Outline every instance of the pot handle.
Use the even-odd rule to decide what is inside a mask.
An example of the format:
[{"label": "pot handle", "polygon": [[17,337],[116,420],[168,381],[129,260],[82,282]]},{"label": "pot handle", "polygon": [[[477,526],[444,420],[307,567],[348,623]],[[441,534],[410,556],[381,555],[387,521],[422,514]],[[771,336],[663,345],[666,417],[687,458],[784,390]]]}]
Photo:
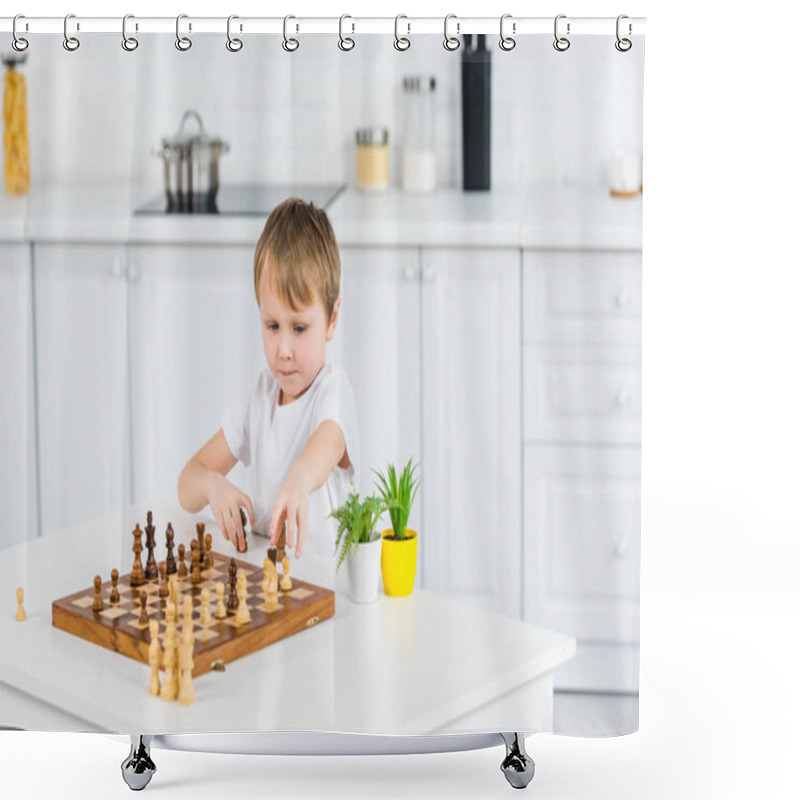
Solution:
[{"label": "pot handle", "polygon": [[205,131],[203,123],[201,118],[199,114],[196,110],[187,110],[184,114],[181,122],[180,129],[180,133],[183,133],[184,127],[186,122],[188,118],[193,117],[196,119],[199,126],[201,136],[205,138]]}]

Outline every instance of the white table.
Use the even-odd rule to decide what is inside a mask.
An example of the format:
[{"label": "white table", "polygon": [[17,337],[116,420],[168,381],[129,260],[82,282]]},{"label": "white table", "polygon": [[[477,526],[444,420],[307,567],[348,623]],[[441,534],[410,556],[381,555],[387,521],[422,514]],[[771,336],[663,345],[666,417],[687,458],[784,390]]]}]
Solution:
[{"label": "white table", "polygon": [[[211,672],[194,680],[197,703],[189,708],[148,696],[150,667],[52,627],[51,601],[91,585],[95,573],[107,579],[113,567],[126,574],[133,563],[131,531],[138,521],[144,528],[147,507],[139,506],[2,551],[2,594],[0,601],[0,724],[28,729],[160,734],[194,732],[320,730],[407,735],[515,730],[532,732],[552,730],[553,670],[575,654],[575,639],[420,590],[407,598],[390,598],[380,594],[375,604],[357,605],[346,597],[345,569],[334,575],[333,562],[306,554],[292,564],[292,575],[337,590],[334,618],[226,665],[225,673]],[[192,539],[197,518],[171,507],[153,505],[158,560],[164,559],[164,531],[167,520],[173,523],[176,544]],[[266,554],[267,540],[252,535],[245,559],[260,566]],[[27,621],[15,622],[17,585],[24,586]],[[234,551],[220,536],[213,520],[204,519],[219,552]]]}]

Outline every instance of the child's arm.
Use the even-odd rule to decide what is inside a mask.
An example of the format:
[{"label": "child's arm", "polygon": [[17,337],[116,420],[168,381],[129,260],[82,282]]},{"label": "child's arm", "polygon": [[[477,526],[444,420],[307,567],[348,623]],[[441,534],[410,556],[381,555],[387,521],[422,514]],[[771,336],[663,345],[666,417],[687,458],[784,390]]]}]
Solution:
[{"label": "child's arm", "polygon": [[284,519],[287,527],[286,536],[287,549],[291,549],[296,544],[295,556],[299,559],[307,533],[309,494],[322,485],[337,465],[345,468],[350,465],[344,435],[339,425],[331,420],[325,420],[309,438],[301,454],[289,471],[284,481],[275,504],[269,528],[271,544],[276,544]]},{"label": "child's arm", "polygon": [[186,463],[178,481],[178,497],[181,506],[190,513],[197,513],[208,503],[224,537],[233,543],[238,551],[245,546],[239,509],[244,505],[252,525],[255,515],[250,498],[224,477],[238,461],[228,447],[222,428]]}]

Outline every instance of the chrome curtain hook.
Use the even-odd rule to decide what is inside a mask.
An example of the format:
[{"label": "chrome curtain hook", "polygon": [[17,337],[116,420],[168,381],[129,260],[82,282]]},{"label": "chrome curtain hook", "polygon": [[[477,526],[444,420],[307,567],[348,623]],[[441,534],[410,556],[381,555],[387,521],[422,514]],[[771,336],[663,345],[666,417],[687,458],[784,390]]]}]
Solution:
[{"label": "chrome curtain hook", "polygon": [[[343,23],[345,19],[353,19],[349,14],[343,14],[339,20],[339,40],[338,45],[341,50],[346,52],[351,50],[354,48],[355,44],[354,40],[350,37],[344,37],[343,32]],[[353,34],[355,31],[355,24],[351,22],[352,32]]]},{"label": "chrome curtain hook", "polygon": [[[299,47],[299,41],[295,38],[289,38],[287,34],[288,28],[288,20],[297,18],[291,15],[287,15],[284,19],[283,28],[283,36],[284,40],[282,44],[283,49],[288,52],[295,52]],[[299,31],[299,26],[296,27]]]},{"label": "chrome curtain hook", "polygon": [[[457,50],[460,46],[460,40],[455,37],[448,36],[448,24],[450,19],[457,19],[456,14],[449,14],[445,16],[444,25],[444,40],[443,45],[445,49],[452,52]],[[460,33],[460,23],[456,22],[456,33]]]},{"label": "chrome curtain hook", "polygon": [[[180,28],[180,23],[182,19],[188,18],[188,14],[179,14],[176,20],[176,38],[175,47],[181,51],[186,51],[190,49],[192,45],[191,39],[181,35]],[[191,32],[191,24],[189,28]]]},{"label": "chrome curtain hook", "polygon": [[[399,23],[400,19],[407,19],[406,15],[402,14],[395,17],[395,37],[394,46],[397,51],[405,51],[409,49],[411,45],[410,39],[399,36]],[[407,34],[410,34],[410,23],[407,22]]]},{"label": "chrome curtain hook", "polygon": [[18,52],[23,52],[28,48],[29,44],[28,40],[18,35],[17,30],[17,21],[20,19],[25,19],[24,15],[19,14],[13,18],[12,29],[12,34],[13,38],[12,43],[12,47]]},{"label": "chrome curtain hook", "polygon": [[[513,37],[504,35],[504,24],[506,19],[512,19],[512,14],[504,14],[500,20],[500,40],[499,45],[502,50],[507,51],[513,50],[516,45],[516,41]],[[512,33],[516,33],[516,24],[512,22]]]},{"label": "chrome curtain hook", "polygon": [[[628,15],[620,15],[616,21],[616,37],[615,48],[621,52],[626,52],[630,50],[632,46],[631,40],[627,38],[621,38],[620,33],[621,26],[620,24],[622,19],[629,19]],[[632,35],[632,25],[628,22],[628,34]]]},{"label": "chrome curtain hook", "polygon": [[[75,14],[66,14],[64,21],[64,38],[63,47],[70,52],[77,50],[80,45],[80,41],[75,37],[70,36],[68,30],[68,25],[69,19],[77,18]],[[79,30],[79,24],[76,23],[76,29]]]},{"label": "chrome curtain hook", "polygon": [[231,52],[237,52],[241,50],[243,46],[243,43],[241,39],[232,37],[231,32],[231,21],[240,18],[236,15],[232,15],[228,17],[227,24],[227,37],[226,48]]},{"label": "chrome curtain hook", "polygon": [[[560,52],[563,52],[570,48],[570,43],[569,39],[559,36],[558,25],[560,19],[565,19],[568,17],[562,13],[556,16],[554,24],[554,32],[555,40],[553,44],[554,48]],[[567,21],[566,32],[568,36],[570,32],[570,23]]]},{"label": "chrome curtain hook", "polygon": [[[127,14],[123,17],[122,28],[122,40],[121,45],[124,50],[131,52],[137,49],[139,44],[138,40],[136,38],[127,36],[127,20],[136,18],[131,14]],[[138,31],[138,24],[137,26],[136,25]]]}]

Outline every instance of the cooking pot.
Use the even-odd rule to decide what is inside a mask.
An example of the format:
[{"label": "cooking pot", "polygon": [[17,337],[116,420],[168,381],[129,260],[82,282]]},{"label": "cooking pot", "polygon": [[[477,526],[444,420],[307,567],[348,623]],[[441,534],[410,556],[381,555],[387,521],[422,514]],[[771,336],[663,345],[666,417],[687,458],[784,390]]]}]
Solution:
[{"label": "cooking pot", "polygon": [[[211,138],[206,132],[198,111],[188,110],[183,116],[178,133],[172,138],[163,138],[161,150],[154,149],[152,154],[164,160],[164,176],[168,212],[216,212],[216,197],[219,186],[219,156],[229,151],[229,145],[218,138]],[[186,123],[191,118],[196,120],[198,130],[193,133],[185,131]]]}]

